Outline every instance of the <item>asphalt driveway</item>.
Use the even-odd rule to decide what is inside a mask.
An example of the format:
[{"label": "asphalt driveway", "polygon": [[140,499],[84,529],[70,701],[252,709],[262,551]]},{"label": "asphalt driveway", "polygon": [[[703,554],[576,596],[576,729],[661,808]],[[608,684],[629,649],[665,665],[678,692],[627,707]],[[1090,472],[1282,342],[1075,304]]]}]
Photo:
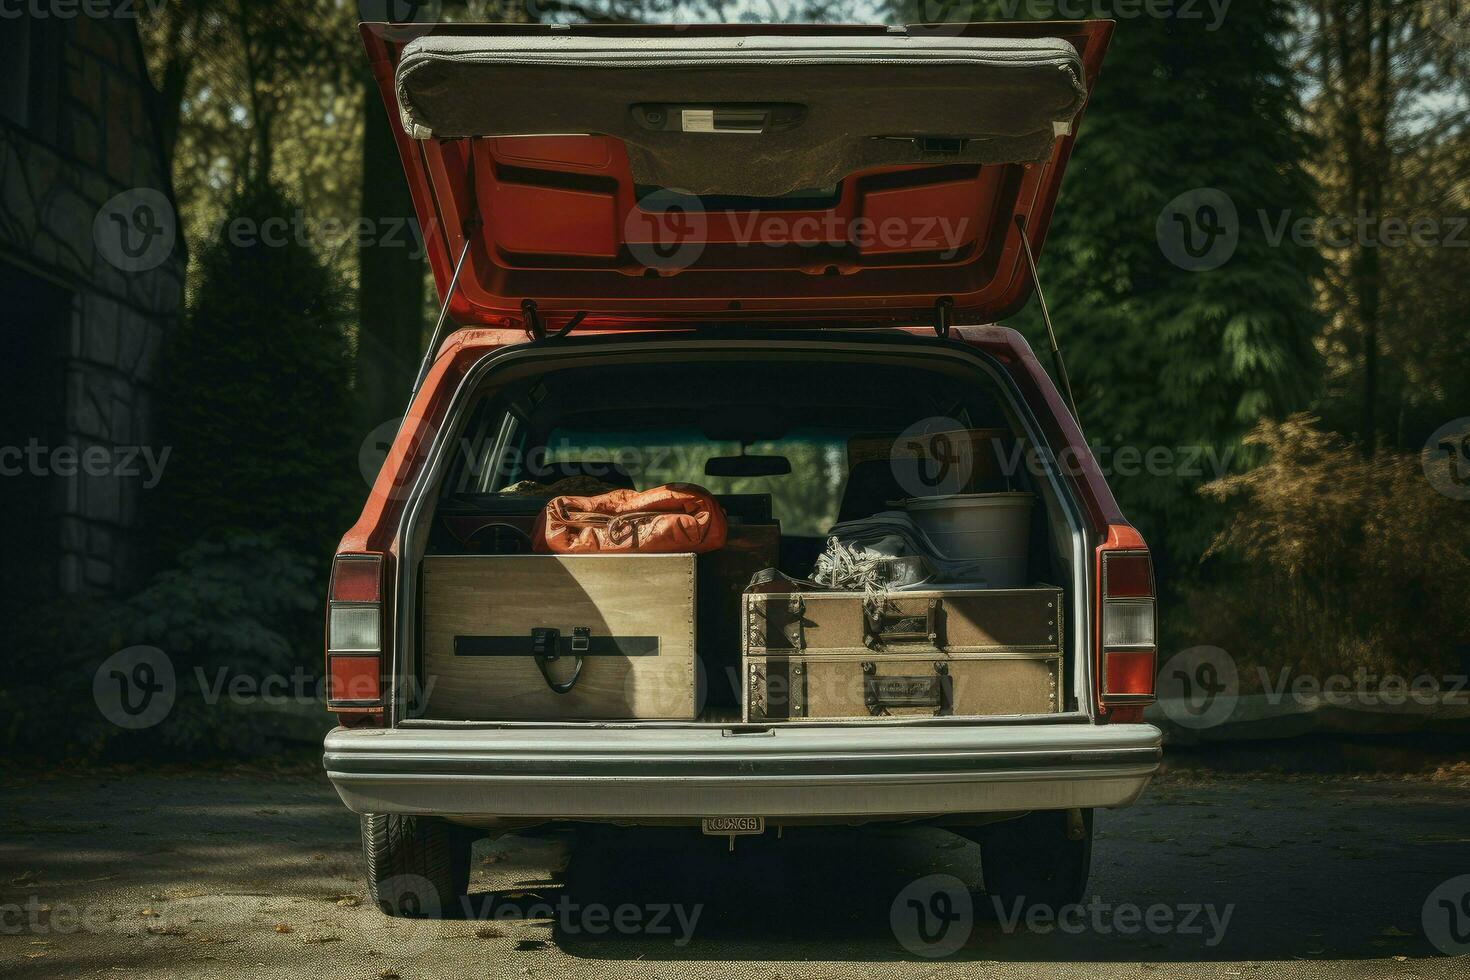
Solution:
[{"label": "asphalt driveway", "polygon": [[57,775],[11,769],[0,781],[0,974],[11,976],[358,978],[435,977],[775,978],[984,976],[1021,977],[1462,977],[1470,974],[1470,956],[1447,956],[1470,938],[1470,874],[1470,767],[1460,766],[1430,778],[1167,776],[1132,810],[1100,813],[1090,901],[1055,917],[1018,918],[983,895],[977,848],[940,830],[900,828],[807,831],[735,846],[693,833],[624,833],[591,840],[563,832],[480,843],[475,852],[472,902],[454,920],[426,922],[391,921],[366,904],[359,869],[356,822],[315,769],[96,770]]}]

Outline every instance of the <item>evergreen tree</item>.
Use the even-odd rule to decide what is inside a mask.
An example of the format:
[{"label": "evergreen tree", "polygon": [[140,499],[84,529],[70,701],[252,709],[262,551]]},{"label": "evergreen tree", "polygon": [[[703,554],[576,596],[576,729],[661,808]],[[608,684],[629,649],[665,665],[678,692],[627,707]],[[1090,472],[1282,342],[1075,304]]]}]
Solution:
[{"label": "evergreen tree", "polygon": [[[1276,231],[1313,212],[1313,186],[1302,165],[1308,149],[1294,126],[1299,107],[1284,45],[1289,4],[1263,0],[1250,8],[1230,7],[1218,24],[1203,4],[1198,19],[1131,17],[1120,18],[1065,179],[1039,268],[1074,387],[1084,431],[1095,446],[1122,506],[1153,546],[1164,576],[1192,568],[1220,526],[1217,508],[1197,492],[1217,472],[1208,454],[1188,473],[1192,448],[1162,468],[1147,466],[1149,447],[1197,447],[1239,467],[1241,437],[1261,415],[1280,415],[1308,404],[1317,374],[1312,278],[1320,266],[1316,251]],[[1014,322],[1042,352],[1046,338],[1034,301]],[[1134,446],[1144,457],[1135,463],[1117,452]],[[1197,255],[1181,249],[1186,231]],[[1200,192],[1170,207],[1181,194]]]},{"label": "evergreen tree", "polygon": [[295,232],[291,217],[300,211],[277,188],[263,181],[237,196],[229,210],[231,218],[197,256],[197,283],[189,316],[167,351],[164,379],[170,390],[162,405],[171,454],[163,483],[164,511],[156,520],[169,558],[210,532],[273,533],[283,545],[313,556],[326,556],[347,527],[364,491],[356,459],[361,437],[352,423],[351,350],[345,326],[346,295],[318,255]]}]

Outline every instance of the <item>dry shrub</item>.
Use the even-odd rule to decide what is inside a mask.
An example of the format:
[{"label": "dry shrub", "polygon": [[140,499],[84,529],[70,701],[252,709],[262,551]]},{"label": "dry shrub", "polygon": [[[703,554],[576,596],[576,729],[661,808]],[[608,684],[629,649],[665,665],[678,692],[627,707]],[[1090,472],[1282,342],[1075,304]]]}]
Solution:
[{"label": "dry shrub", "polygon": [[1236,514],[1205,555],[1220,559],[1213,585],[1201,587],[1188,597],[1185,617],[1178,627],[1193,642],[1222,646],[1238,660],[1246,689],[1259,687],[1258,667],[1273,673],[1285,668],[1319,677],[1362,670],[1371,675],[1444,676],[1463,672],[1470,647],[1470,501],[1448,498],[1430,487],[1416,455],[1384,450],[1368,457],[1336,435],[1317,429],[1317,419],[1299,413],[1281,422],[1261,421],[1244,440],[1264,458],[1257,468],[1208,483],[1201,492],[1233,508]]}]

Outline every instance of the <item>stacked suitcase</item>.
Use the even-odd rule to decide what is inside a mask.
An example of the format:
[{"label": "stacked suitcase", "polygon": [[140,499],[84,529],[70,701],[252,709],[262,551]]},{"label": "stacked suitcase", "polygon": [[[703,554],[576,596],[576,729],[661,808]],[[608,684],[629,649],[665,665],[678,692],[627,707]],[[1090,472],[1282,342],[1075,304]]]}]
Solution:
[{"label": "stacked suitcase", "polygon": [[744,711],[748,723],[901,716],[984,716],[1045,714],[1060,711],[1064,702],[1062,591],[1044,585],[1018,589],[909,591],[870,596],[854,592],[748,592],[744,598]]}]

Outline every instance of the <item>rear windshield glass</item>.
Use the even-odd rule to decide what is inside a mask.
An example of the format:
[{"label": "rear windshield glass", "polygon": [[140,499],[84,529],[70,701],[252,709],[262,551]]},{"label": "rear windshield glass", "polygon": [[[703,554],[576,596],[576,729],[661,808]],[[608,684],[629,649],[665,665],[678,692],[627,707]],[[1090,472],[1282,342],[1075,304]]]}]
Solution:
[{"label": "rear windshield glass", "polygon": [[[780,514],[786,534],[823,535],[836,520],[847,471],[847,443],[854,433],[831,430],[797,430],[780,439],[750,443],[711,441],[693,427],[661,430],[630,430],[594,432],[554,429],[545,449],[547,464],[579,464],[589,475],[598,476],[599,467],[618,466],[641,489],[676,482],[700,485],[717,494],[771,494],[773,513]],[[709,475],[706,471],[711,459],[722,460],[731,468],[779,468],[784,458],[790,472],[734,476]]]},{"label": "rear windshield glass", "polygon": [[1025,481],[1009,422],[993,390],[948,375],[875,361],[860,363],[804,361],[712,361],[665,366],[631,365],[555,370],[483,397],[464,430],[459,461],[442,493],[452,510],[515,513],[557,494],[588,496],[619,488],[644,490],[668,483],[698,484],[719,496],[729,512],[748,522],[778,521],[785,537],[823,538],[835,523],[867,517],[905,498],[1014,489]]}]

